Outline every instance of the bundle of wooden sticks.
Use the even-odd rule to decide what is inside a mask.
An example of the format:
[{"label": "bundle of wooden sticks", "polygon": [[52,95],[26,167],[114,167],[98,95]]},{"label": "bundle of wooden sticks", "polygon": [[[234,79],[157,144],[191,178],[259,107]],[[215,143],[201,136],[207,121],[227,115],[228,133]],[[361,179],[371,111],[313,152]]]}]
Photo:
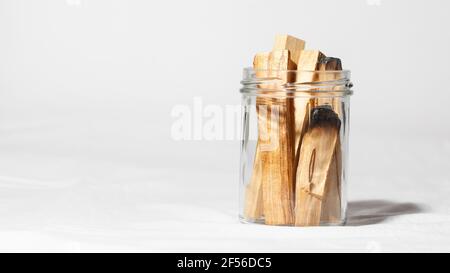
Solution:
[{"label": "bundle of wooden sticks", "polygon": [[[331,97],[320,97],[311,94],[300,97],[283,97],[259,96],[256,100],[258,119],[258,139],[251,178],[246,188],[244,210],[244,217],[250,221],[263,220],[266,224],[275,225],[317,226],[323,223],[339,223],[341,219],[341,189],[342,157],[340,136],[342,113],[342,104],[338,99]],[[305,50],[305,41],[288,35],[277,35],[273,51],[266,53],[259,53],[255,56],[253,64],[256,77],[263,79],[276,79],[282,83],[313,83],[337,80],[336,74],[319,72],[342,70],[340,59],[326,56],[318,50]],[[262,90],[281,87],[261,82],[258,87]],[[277,119],[273,119],[275,111]]]}]

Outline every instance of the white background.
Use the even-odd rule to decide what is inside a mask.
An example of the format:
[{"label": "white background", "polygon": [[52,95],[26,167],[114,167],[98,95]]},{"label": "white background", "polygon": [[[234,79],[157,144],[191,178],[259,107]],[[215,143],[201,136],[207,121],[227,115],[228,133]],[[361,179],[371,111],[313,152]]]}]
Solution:
[{"label": "white background", "polygon": [[[389,0],[242,1],[46,0],[0,0],[0,250],[5,251],[450,251],[450,98],[449,81],[450,47],[450,3],[444,0],[424,1]],[[307,47],[342,59],[344,68],[352,70],[355,94],[352,98],[350,146],[349,226],[333,228],[290,228],[243,225],[237,219],[239,141],[174,141],[171,136],[172,110],[177,103],[192,106],[194,97],[202,98],[204,104],[235,105],[240,103],[239,84],[243,67],[250,66],[255,52],[270,50],[276,33],[289,33],[307,41]]]}]

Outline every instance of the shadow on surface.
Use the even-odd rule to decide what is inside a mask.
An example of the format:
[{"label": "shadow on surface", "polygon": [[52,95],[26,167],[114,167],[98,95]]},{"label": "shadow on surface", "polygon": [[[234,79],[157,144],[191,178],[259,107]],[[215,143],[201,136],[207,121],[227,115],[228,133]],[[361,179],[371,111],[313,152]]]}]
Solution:
[{"label": "shadow on surface", "polygon": [[348,213],[347,226],[356,226],[371,225],[383,222],[389,218],[402,215],[419,213],[425,211],[424,207],[414,203],[400,203],[384,200],[365,200],[359,201],[349,202],[348,207]]}]

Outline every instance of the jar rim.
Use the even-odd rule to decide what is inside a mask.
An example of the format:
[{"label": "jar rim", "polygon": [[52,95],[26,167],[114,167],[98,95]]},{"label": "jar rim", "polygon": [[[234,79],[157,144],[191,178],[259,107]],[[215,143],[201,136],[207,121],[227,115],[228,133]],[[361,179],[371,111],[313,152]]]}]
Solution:
[{"label": "jar rim", "polygon": [[[302,70],[304,69],[296,70],[285,70],[281,69],[276,71],[283,72],[291,72],[296,73],[301,72],[305,72],[324,73],[334,73],[338,72],[343,73],[349,73],[352,71],[348,69],[338,70]],[[244,68],[244,70],[260,71],[268,71],[271,69],[255,69],[252,67],[248,67]],[[273,71],[272,69],[271,71]]]},{"label": "jar rim", "polygon": [[[325,70],[321,71],[311,70],[278,70],[274,72],[275,77],[257,77],[257,73],[262,73],[264,76],[264,71],[270,72],[266,69],[258,69],[256,70],[251,67],[244,68],[243,75],[241,93],[251,95],[261,95],[274,97],[275,96],[288,97],[292,96],[296,97],[301,96],[338,96],[353,95],[352,89],[353,85],[350,80],[351,70]],[[302,74],[302,80],[297,81],[297,75]],[[287,82],[286,78],[292,78]],[[274,70],[270,70],[272,75]]]}]

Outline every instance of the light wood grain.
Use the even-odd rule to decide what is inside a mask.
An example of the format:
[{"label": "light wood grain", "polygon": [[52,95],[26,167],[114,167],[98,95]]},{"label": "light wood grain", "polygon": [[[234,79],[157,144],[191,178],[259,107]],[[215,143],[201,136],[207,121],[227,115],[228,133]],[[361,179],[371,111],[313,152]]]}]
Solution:
[{"label": "light wood grain", "polygon": [[[254,166],[251,181],[247,187],[246,194],[246,207],[244,211],[247,218],[255,220],[264,214],[265,224],[278,225],[288,225],[293,223],[293,199],[294,175],[293,164],[294,158],[293,101],[286,98],[266,98],[259,96],[256,102],[258,117],[258,140]],[[281,85],[289,81],[286,71],[294,65],[290,59],[289,50],[275,50],[269,53],[257,54],[254,60],[254,67],[257,77],[278,79],[278,81],[260,85],[259,89],[282,89]]]},{"label": "light wood grain", "polygon": [[[266,224],[276,224],[285,225],[293,222],[293,197],[294,175],[293,164],[295,151],[293,149],[294,145],[293,116],[293,99],[269,99],[262,97],[257,97],[256,102],[258,117],[258,140],[251,180],[246,189],[244,215],[249,220],[259,220],[265,215]],[[281,79],[280,84],[295,81],[295,73],[286,73],[286,69],[295,71],[300,53],[304,49],[305,41],[289,35],[276,35],[273,51],[268,53],[260,53],[255,56],[253,65],[257,78],[268,78],[273,77]],[[277,126],[272,126],[269,116],[274,115],[271,110],[272,106],[276,107],[279,118]],[[259,89],[280,89],[280,85],[266,84],[260,84]],[[270,150],[274,143],[279,147],[280,151],[266,151],[262,154],[261,150]],[[264,202],[268,212],[264,214]],[[264,193],[264,186],[266,190],[265,199],[263,199]],[[265,111],[260,111],[260,107],[264,107]],[[272,139],[270,143],[263,143],[268,140]]]},{"label": "light wood grain", "polygon": [[340,128],[340,121],[336,113],[329,107],[317,107],[312,109],[309,128],[305,134],[300,149],[300,156],[297,169],[296,178],[295,226],[316,226],[320,224],[321,217],[322,201],[324,195],[326,183],[331,165]]},{"label": "light wood grain", "polygon": [[273,49],[274,51],[279,50],[287,49],[290,53],[290,58],[291,62],[296,65],[293,67],[288,68],[290,69],[296,69],[300,55],[301,51],[304,50],[305,46],[305,41],[302,40],[298,38],[288,35],[276,35]]},{"label": "light wood grain", "polygon": [[[294,99],[295,116],[295,159],[294,165],[296,169],[297,167],[299,158],[300,146],[303,137],[307,128],[309,119],[309,114],[311,106],[310,101],[311,101],[310,97],[305,93],[302,97],[298,97]],[[300,55],[297,67],[297,72],[296,83],[308,83],[313,82],[317,79],[317,75],[312,71],[316,71],[320,62],[325,56],[323,53],[317,50],[303,50]]]},{"label": "light wood grain", "polygon": [[328,171],[327,179],[325,183],[325,187],[320,218],[322,223],[333,224],[340,224],[342,220],[341,217],[341,193],[342,187],[341,183],[342,163],[341,147],[339,139],[336,141],[336,145],[332,160],[330,167]]},{"label": "light wood grain", "polygon": [[263,211],[262,173],[263,164],[262,159],[259,148],[259,144],[257,144],[253,168],[250,183],[246,186],[245,193],[244,216],[246,220],[251,221],[256,221],[260,220],[263,216],[264,210]]},{"label": "light wood grain", "polygon": [[[266,113],[260,113],[261,106],[268,104],[260,97],[256,97],[256,109],[258,117],[258,137],[254,161],[250,182],[246,187],[244,210],[244,217],[250,221],[260,221],[264,214],[263,205],[263,192],[262,183],[263,177],[262,171],[264,167],[263,159],[261,155],[259,140],[266,132],[261,131],[266,128],[265,122],[267,122]],[[253,65],[255,72],[257,78],[262,79],[269,77],[269,59],[270,53],[257,53],[254,58]],[[269,88],[266,85],[259,85],[258,88],[262,89]]]},{"label": "light wood grain", "polygon": [[[339,73],[331,71],[342,71],[342,66],[340,58],[330,57],[325,57],[320,60],[317,71],[324,72],[329,71],[329,73],[318,73],[317,81],[325,82],[338,80],[341,75]],[[314,106],[323,105],[328,105],[332,106],[337,113],[341,116],[341,108],[339,105],[339,99],[329,98],[316,98]],[[329,90],[332,91],[334,90]]]},{"label": "light wood grain", "polygon": [[[324,196],[322,206],[321,222],[332,224],[337,224],[341,222],[341,201],[342,195],[341,191],[342,187],[341,183],[342,167],[342,155],[340,142],[339,138],[336,144],[335,151],[327,178]],[[328,105],[332,107],[334,112],[338,114],[340,120],[344,120],[344,116],[342,102],[340,97],[334,98],[320,98],[316,99],[315,105],[319,106]],[[342,70],[342,64],[340,58],[329,57],[321,59],[318,70],[321,71],[338,71]],[[332,81],[340,79],[341,75],[338,73],[319,73],[319,81]]]},{"label": "light wood grain", "polygon": [[[293,168],[294,158],[294,116],[293,100],[285,98],[271,98],[268,104],[268,113],[266,122],[267,128],[267,135],[260,139],[260,146],[263,157],[263,191],[263,200],[265,223],[271,225],[288,225],[293,224],[294,184],[294,172]],[[289,80],[286,71],[295,65],[290,61],[289,50],[273,50],[269,56],[269,77],[275,77],[281,79],[280,84],[286,83]],[[282,89],[278,85],[277,90]]]}]

